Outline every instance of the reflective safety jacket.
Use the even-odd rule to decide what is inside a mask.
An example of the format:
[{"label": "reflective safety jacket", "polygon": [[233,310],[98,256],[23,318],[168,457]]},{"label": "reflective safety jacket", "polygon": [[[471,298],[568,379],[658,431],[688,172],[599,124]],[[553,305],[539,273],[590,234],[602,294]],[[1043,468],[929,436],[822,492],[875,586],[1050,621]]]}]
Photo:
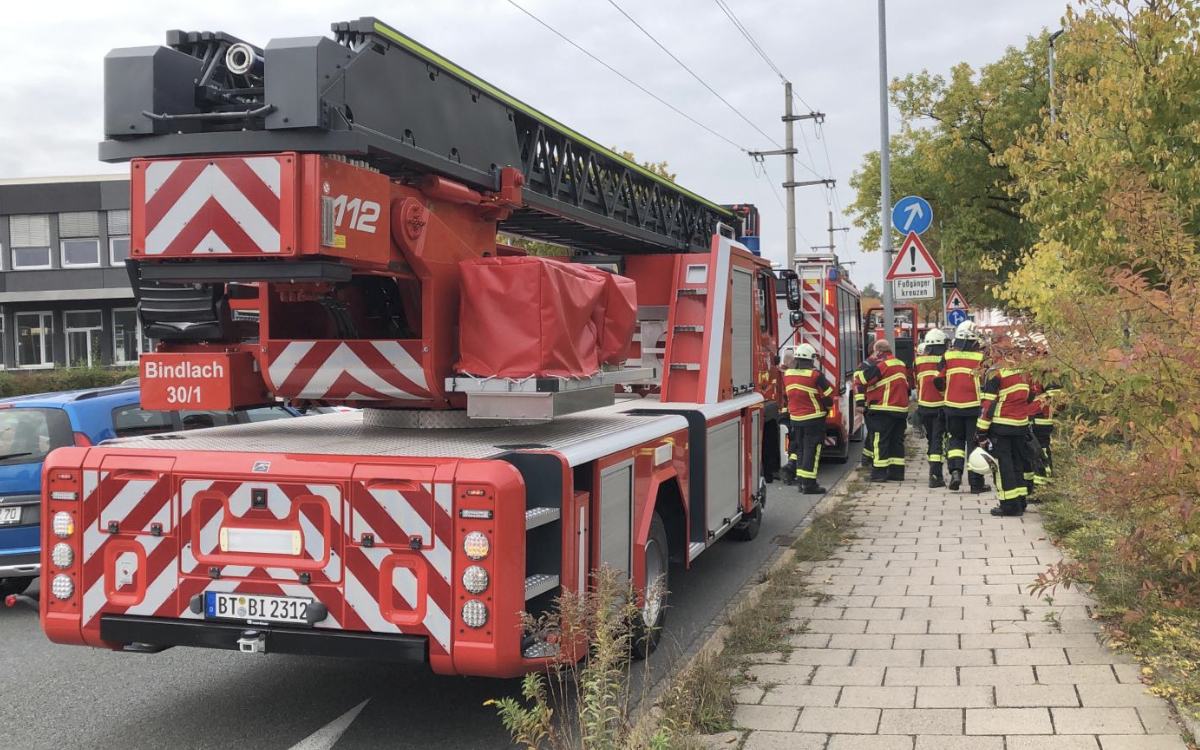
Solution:
[{"label": "reflective safety jacket", "polygon": [[918,403],[919,407],[931,407],[935,408],[943,406],[945,393],[936,383],[942,357],[938,354],[916,356],[914,364]]},{"label": "reflective safety jacket", "polygon": [[[860,384],[860,376],[864,370],[876,363],[876,359],[873,354],[865,360],[855,371],[852,378],[855,391],[854,401],[856,406],[863,406],[876,403],[878,402],[869,400],[866,387]],[[876,398],[881,397],[882,393],[870,394]]]},{"label": "reflective safety jacket", "polygon": [[993,424],[1019,428],[1028,427],[1031,395],[1029,381],[1024,372],[1016,369],[1000,369],[991,376],[983,387],[981,412],[976,424],[977,431],[985,432],[991,428]]},{"label": "reflective safety jacket", "polygon": [[978,407],[980,403],[980,385],[983,357],[983,352],[952,348],[946,351],[941,359],[937,377],[943,387],[944,397],[943,405],[948,408],[966,409]]},{"label": "reflective safety jacket", "polygon": [[1052,427],[1054,423],[1054,408],[1053,401],[1062,390],[1057,384],[1044,385],[1039,381],[1030,379],[1030,393],[1029,416],[1035,426],[1040,427]]},{"label": "reflective safety jacket", "polygon": [[855,376],[858,383],[865,391],[865,396],[873,411],[907,412],[909,404],[909,391],[912,386],[912,377],[909,369],[901,359],[891,358],[870,364]]},{"label": "reflective safety jacket", "polygon": [[833,389],[821,372],[814,369],[789,369],[784,372],[783,384],[787,400],[786,411],[793,422],[813,420],[825,417],[828,409],[832,404]]}]

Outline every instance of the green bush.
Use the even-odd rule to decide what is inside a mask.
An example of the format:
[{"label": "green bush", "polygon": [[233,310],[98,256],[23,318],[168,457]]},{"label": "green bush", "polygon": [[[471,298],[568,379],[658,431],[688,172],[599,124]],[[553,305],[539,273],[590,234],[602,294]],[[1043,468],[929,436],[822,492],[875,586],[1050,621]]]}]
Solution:
[{"label": "green bush", "polygon": [[116,385],[129,378],[137,375],[137,368],[116,369],[93,367],[80,367],[20,372],[0,372],[0,397],[4,398],[23,395],[55,392],[102,387]]}]

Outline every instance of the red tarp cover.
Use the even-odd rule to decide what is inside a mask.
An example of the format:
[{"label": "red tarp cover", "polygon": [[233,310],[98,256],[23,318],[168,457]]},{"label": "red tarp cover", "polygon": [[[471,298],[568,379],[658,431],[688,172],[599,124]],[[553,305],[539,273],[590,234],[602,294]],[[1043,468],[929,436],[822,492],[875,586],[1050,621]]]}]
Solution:
[{"label": "red tarp cover", "polygon": [[636,317],[636,286],[633,280],[584,266],[538,257],[496,257],[461,262],[462,285],[459,328],[460,359],[456,371],[482,377],[585,377],[598,373],[601,363],[622,364],[628,350]]}]

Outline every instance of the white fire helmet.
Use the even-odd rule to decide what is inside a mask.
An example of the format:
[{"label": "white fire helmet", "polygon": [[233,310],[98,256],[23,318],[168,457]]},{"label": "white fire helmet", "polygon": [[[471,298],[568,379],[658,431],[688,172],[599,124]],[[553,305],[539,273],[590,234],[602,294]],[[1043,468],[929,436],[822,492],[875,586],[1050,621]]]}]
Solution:
[{"label": "white fire helmet", "polygon": [[807,343],[803,343],[795,348],[795,359],[813,360],[816,356],[816,351],[814,347]]},{"label": "white fire helmet", "polygon": [[924,342],[917,344],[917,355],[924,355],[926,351],[927,344]]},{"label": "white fire helmet", "polygon": [[942,345],[946,343],[946,334],[940,328],[931,328],[926,334],[924,338],[924,344],[929,345]]},{"label": "white fire helmet", "polygon": [[992,455],[982,447],[976,447],[970,454],[966,463],[968,470],[974,473],[984,475],[989,475],[998,470],[998,464]]},{"label": "white fire helmet", "polygon": [[974,321],[966,320],[958,325],[955,332],[955,340],[979,340],[979,333],[976,328]]}]

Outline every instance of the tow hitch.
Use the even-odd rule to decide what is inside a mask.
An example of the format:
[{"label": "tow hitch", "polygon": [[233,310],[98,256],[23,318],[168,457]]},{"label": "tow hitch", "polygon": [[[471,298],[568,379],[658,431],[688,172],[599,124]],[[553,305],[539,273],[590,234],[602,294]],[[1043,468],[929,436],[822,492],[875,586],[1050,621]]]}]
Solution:
[{"label": "tow hitch", "polygon": [[266,653],[266,633],[258,630],[246,630],[242,632],[242,637],[238,639],[238,646],[240,651],[244,653]]},{"label": "tow hitch", "polygon": [[4,598],[5,606],[10,608],[14,607],[18,604],[24,604],[36,611],[39,609],[39,605],[38,600],[29,596],[21,594],[10,594]]}]

